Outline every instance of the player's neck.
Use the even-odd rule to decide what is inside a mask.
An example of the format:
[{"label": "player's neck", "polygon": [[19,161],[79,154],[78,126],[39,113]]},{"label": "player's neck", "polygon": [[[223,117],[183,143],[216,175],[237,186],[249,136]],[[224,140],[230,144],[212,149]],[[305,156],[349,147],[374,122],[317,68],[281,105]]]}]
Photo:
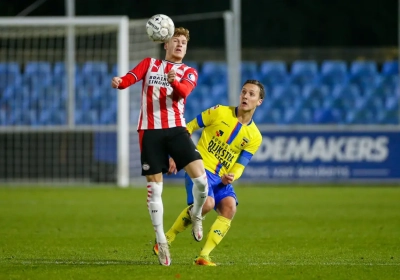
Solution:
[{"label": "player's neck", "polygon": [[182,63],[182,58],[178,58],[173,56],[167,56],[166,55],[165,60],[168,61],[175,63]]},{"label": "player's neck", "polygon": [[254,110],[248,111],[243,111],[239,109],[237,111],[237,118],[238,120],[241,124],[245,125],[249,124],[252,119],[254,112]]}]

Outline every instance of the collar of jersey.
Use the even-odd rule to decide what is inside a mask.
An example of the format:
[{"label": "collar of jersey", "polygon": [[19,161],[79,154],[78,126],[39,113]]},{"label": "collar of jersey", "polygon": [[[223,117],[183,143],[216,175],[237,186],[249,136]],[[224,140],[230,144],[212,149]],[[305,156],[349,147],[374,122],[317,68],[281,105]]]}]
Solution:
[{"label": "collar of jersey", "polygon": [[[237,118],[238,116],[238,107],[235,107],[235,114]],[[247,123],[247,127],[249,124],[250,126],[253,120],[252,119],[248,122],[250,123]]]},{"label": "collar of jersey", "polygon": [[174,64],[178,64],[176,65],[180,64],[183,64],[183,62],[179,63],[176,63],[171,61],[166,60],[164,61]]}]

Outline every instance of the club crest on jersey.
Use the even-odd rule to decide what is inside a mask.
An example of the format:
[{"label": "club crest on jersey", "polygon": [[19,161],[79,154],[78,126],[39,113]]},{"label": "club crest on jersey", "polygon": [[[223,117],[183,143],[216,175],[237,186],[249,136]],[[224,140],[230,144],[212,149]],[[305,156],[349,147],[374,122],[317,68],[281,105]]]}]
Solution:
[{"label": "club crest on jersey", "polygon": [[209,115],[211,114],[211,110],[213,110],[219,107],[219,105],[216,105],[216,106],[209,108],[207,111]]},{"label": "club crest on jersey", "polygon": [[191,81],[195,81],[196,79],[195,75],[193,73],[189,73],[188,76],[188,77]]},{"label": "club crest on jersey", "polygon": [[216,136],[219,137],[223,135],[225,133],[221,130],[217,130],[219,131],[216,131]]},{"label": "club crest on jersey", "polygon": [[244,137],[242,140],[241,145],[241,147],[243,147],[249,143],[249,139],[248,139]]}]

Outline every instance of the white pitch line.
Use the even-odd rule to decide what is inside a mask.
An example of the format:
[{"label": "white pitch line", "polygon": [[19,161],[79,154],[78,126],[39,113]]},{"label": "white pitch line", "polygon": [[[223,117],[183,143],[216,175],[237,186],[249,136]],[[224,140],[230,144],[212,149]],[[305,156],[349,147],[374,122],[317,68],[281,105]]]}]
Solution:
[{"label": "white pitch line", "polygon": [[[5,264],[7,263],[15,265],[39,265],[43,264],[66,265],[151,265],[158,264],[157,262],[127,261],[38,261],[10,261],[0,260],[0,263]],[[239,264],[235,263],[218,263],[217,261],[217,265],[222,266],[246,265],[253,266],[400,266],[400,263],[356,263],[336,262],[296,263],[293,262],[289,263],[269,262],[253,263],[243,263],[243,262]],[[177,264],[183,265],[187,265],[189,262],[182,262],[176,263],[172,262],[172,265]]]}]

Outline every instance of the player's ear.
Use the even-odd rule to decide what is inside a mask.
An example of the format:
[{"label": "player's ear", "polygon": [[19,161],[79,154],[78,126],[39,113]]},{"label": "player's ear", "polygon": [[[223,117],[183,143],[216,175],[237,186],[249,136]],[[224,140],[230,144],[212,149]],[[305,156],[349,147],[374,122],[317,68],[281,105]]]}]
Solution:
[{"label": "player's ear", "polygon": [[168,45],[167,41],[165,44],[164,42],[164,49],[167,50]]},{"label": "player's ear", "polygon": [[257,103],[257,107],[261,105],[263,101],[263,99],[259,99]]}]

